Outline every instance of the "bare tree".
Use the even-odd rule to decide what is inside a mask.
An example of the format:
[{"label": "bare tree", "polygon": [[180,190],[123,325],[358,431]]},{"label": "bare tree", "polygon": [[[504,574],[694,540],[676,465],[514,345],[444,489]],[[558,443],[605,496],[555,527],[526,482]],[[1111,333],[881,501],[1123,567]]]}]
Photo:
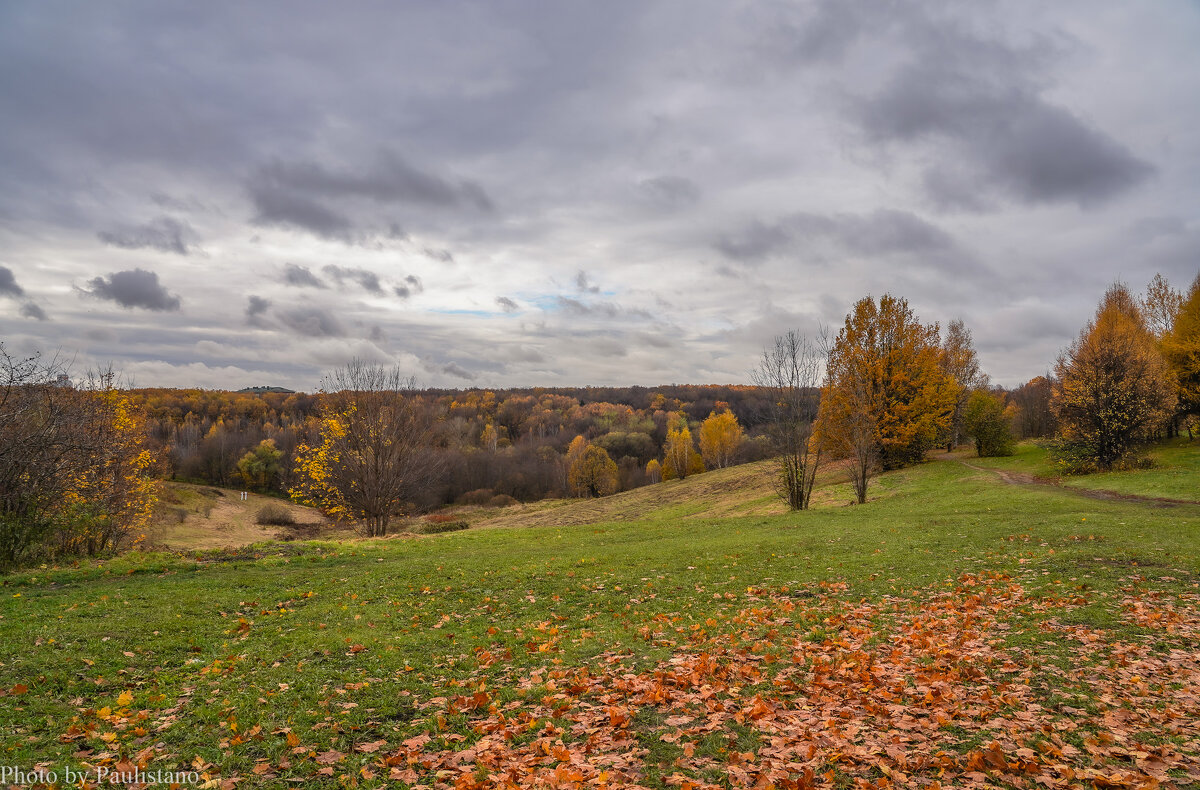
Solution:
[{"label": "bare tree", "polygon": [[767,390],[770,398],[769,435],[779,456],[778,491],[791,510],[808,509],[821,455],[821,447],[814,439],[813,428],[819,408],[822,355],[809,339],[790,329],[764,351],[758,367],[750,374],[754,384]]},{"label": "bare tree", "polygon": [[333,514],[360,522],[367,536],[386,536],[391,518],[403,510],[404,504],[439,478],[441,464],[431,445],[433,422],[431,408],[415,392],[415,382],[396,367],[375,366],[357,359],[327,375],[322,387],[322,444],[318,447],[302,447],[297,455],[302,478],[292,492]]}]

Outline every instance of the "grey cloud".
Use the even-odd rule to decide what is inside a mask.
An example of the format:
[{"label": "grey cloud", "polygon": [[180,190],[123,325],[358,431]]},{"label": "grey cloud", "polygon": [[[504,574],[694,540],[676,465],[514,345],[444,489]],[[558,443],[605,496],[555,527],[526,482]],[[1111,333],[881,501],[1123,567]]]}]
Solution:
[{"label": "grey cloud", "polygon": [[245,309],[245,316],[247,323],[253,326],[263,327],[267,323],[263,321],[263,317],[272,305],[269,299],[255,295],[250,295],[247,300],[247,305]]},{"label": "grey cloud", "polygon": [[394,286],[394,291],[396,295],[404,299],[410,298],[415,293],[420,293],[424,291],[424,287],[420,278],[415,275],[407,275],[404,279],[403,284]]},{"label": "grey cloud", "polygon": [[427,359],[422,362],[422,366],[427,372],[444,374],[452,377],[469,381],[475,379],[475,374],[453,361],[445,362],[437,362]]},{"label": "grey cloud", "polygon": [[24,290],[16,281],[15,277],[11,269],[4,266],[0,266],[0,294],[15,297],[19,297],[24,295]]},{"label": "grey cloud", "polygon": [[306,267],[291,263],[285,263],[283,283],[290,286],[299,287],[326,288],[327,286]]},{"label": "grey cloud", "polygon": [[356,283],[365,290],[373,294],[382,295],[383,289],[377,274],[361,268],[351,268],[328,264],[321,270],[336,281],[340,285],[347,279]]},{"label": "grey cloud", "polygon": [[445,263],[454,263],[454,256],[449,250],[443,249],[425,247],[422,254],[431,259]]},{"label": "grey cloud", "polygon": [[338,319],[330,310],[312,306],[301,306],[288,309],[276,311],[276,315],[283,324],[296,333],[308,337],[342,337],[346,335],[346,330]]},{"label": "grey cloud", "polygon": [[555,297],[555,305],[561,310],[569,314],[580,317],[606,318],[613,319],[620,317],[635,317],[645,319],[653,319],[652,315],[643,309],[626,309],[616,303],[606,302],[585,303],[579,300],[559,295]]},{"label": "grey cloud", "polygon": [[595,337],[587,340],[585,350],[590,351],[600,356],[609,357],[623,357],[627,355],[628,350],[626,345],[616,340],[606,337]]},{"label": "grey cloud", "polygon": [[[970,171],[976,190],[991,188],[1025,203],[1073,202],[1083,206],[1106,201],[1145,181],[1155,169],[1118,142],[1067,109],[1044,100],[1022,59],[1037,60],[1031,53],[1007,49],[998,42],[982,42],[952,29],[931,33],[932,43],[918,45],[916,59],[898,69],[878,93],[858,102],[853,115],[872,142],[951,144]],[[961,179],[948,181],[945,173],[926,174],[926,186],[937,203],[957,202],[966,208],[975,208],[973,200],[955,200],[965,194]]]},{"label": "grey cloud", "polygon": [[589,277],[586,272],[581,270],[576,275],[575,281],[577,289],[582,292],[596,293],[600,292],[600,288],[589,281]]},{"label": "grey cloud", "polygon": [[270,183],[251,185],[250,194],[256,210],[251,223],[262,226],[296,227],[307,230],[320,237],[336,240],[352,241],[352,224],[348,218],[310,199],[292,192],[285,187]]},{"label": "grey cloud", "polygon": [[137,307],[155,311],[175,311],[180,309],[181,301],[179,296],[170,294],[160,282],[157,273],[141,269],[136,269],[117,272],[106,277],[98,276],[89,281],[87,289],[81,289],[84,295],[115,302],[121,306],[130,309]]},{"label": "grey cloud", "polygon": [[[337,201],[340,206],[348,201],[363,200],[380,205],[402,204],[440,209],[466,209],[485,212],[494,211],[494,203],[481,186],[471,181],[450,181],[420,170],[398,156],[386,154],[371,166],[356,172],[330,169],[316,162],[306,161],[289,162],[275,161],[256,169],[246,185],[256,211],[253,221],[257,224],[297,227],[324,238],[353,242],[362,234],[347,215],[331,209],[328,202]],[[390,222],[385,233],[390,238],[407,238],[406,234],[397,222]]]},{"label": "grey cloud", "polygon": [[108,231],[101,231],[97,233],[98,238],[106,244],[125,249],[135,249],[148,248],[187,256],[196,243],[198,236],[188,223],[166,216],[162,216],[142,225],[126,226]]},{"label": "grey cloud", "polygon": [[512,313],[517,312],[520,308],[518,304],[510,298],[501,296],[496,298],[496,304],[506,313]]},{"label": "grey cloud", "polygon": [[38,305],[31,301],[27,301],[20,307],[20,314],[24,317],[41,321],[47,321],[48,317],[44,310]]},{"label": "grey cloud", "polygon": [[831,214],[796,213],[773,222],[754,221],[735,233],[719,237],[714,243],[715,249],[727,258],[751,264],[785,253],[820,255],[826,248],[835,254],[882,258],[892,256],[908,256],[934,268],[976,267],[974,259],[953,237],[938,227],[910,212],[890,209],[882,209],[866,214]]},{"label": "grey cloud", "polygon": [[639,186],[641,191],[652,203],[668,208],[679,208],[695,204],[699,201],[701,194],[699,186],[689,179],[684,177],[667,175],[648,179],[641,182]]},{"label": "grey cloud", "polygon": [[714,247],[727,258],[745,262],[758,262],[787,247],[791,239],[789,232],[782,225],[764,223],[760,221],[754,221],[734,234],[722,236],[714,242]]},{"label": "grey cloud", "polygon": [[261,168],[256,175],[256,180],[279,188],[326,198],[364,198],[380,203],[407,203],[449,207],[465,206],[490,212],[494,207],[491,200],[479,185],[470,181],[452,182],[421,171],[396,155],[384,155],[375,165],[360,172],[335,172],[314,162],[274,162]]},{"label": "grey cloud", "polygon": [[504,356],[508,361],[513,362],[541,363],[546,361],[545,355],[535,349],[524,346],[518,346],[504,350]]}]

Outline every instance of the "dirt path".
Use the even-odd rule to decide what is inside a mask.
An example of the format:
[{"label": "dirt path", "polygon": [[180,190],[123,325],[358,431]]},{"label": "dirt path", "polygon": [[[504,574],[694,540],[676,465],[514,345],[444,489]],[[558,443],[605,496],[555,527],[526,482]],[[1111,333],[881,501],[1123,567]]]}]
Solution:
[{"label": "dirt path", "polygon": [[1064,485],[1059,479],[1042,477],[1029,474],[989,468],[976,465],[961,459],[952,459],[972,470],[993,474],[1006,484],[1030,487],[1050,487],[1086,498],[1105,501],[1118,501],[1143,502],[1159,507],[1174,507],[1182,505],[1200,505],[1200,503],[1188,500],[1127,494],[1104,490],[1082,488]]}]

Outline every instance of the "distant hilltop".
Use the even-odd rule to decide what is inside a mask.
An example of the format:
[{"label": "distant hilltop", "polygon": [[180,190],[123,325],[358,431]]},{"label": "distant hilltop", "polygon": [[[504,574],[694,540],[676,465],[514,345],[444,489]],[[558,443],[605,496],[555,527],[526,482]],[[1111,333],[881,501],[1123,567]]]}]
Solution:
[{"label": "distant hilltop", "polygon": [[257,386],[253,387],[248,387],[235,391],[240,394],[250,394],[279,393],[292,394],[296,392],[290,389],[274,386]]}]

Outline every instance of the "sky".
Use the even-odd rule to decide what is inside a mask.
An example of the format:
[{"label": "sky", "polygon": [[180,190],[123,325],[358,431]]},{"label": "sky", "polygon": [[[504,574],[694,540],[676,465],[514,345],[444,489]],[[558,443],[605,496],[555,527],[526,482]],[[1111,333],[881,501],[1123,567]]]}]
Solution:
[{"label": "sky", "polygon": [[1151,2],[739,2],[735,0],[560,2],[12,2],[0,4],[0,335],[8,352],[58,354],[78,373],[109,362],[136,386],[317,388],[323,372],[357,358],[401,368],[430,388],[746,382],[764,346],[783,331],[837,328],[857,299],[889,293],[903,297],[925,323],[964,320],[993,382],[1012,386],[1045,372],[1092,315],[1105,288],[1117,279],[1140,291],[1157,272],[1182,289],[1200,272],[1200,8],[1195,0]]}]

